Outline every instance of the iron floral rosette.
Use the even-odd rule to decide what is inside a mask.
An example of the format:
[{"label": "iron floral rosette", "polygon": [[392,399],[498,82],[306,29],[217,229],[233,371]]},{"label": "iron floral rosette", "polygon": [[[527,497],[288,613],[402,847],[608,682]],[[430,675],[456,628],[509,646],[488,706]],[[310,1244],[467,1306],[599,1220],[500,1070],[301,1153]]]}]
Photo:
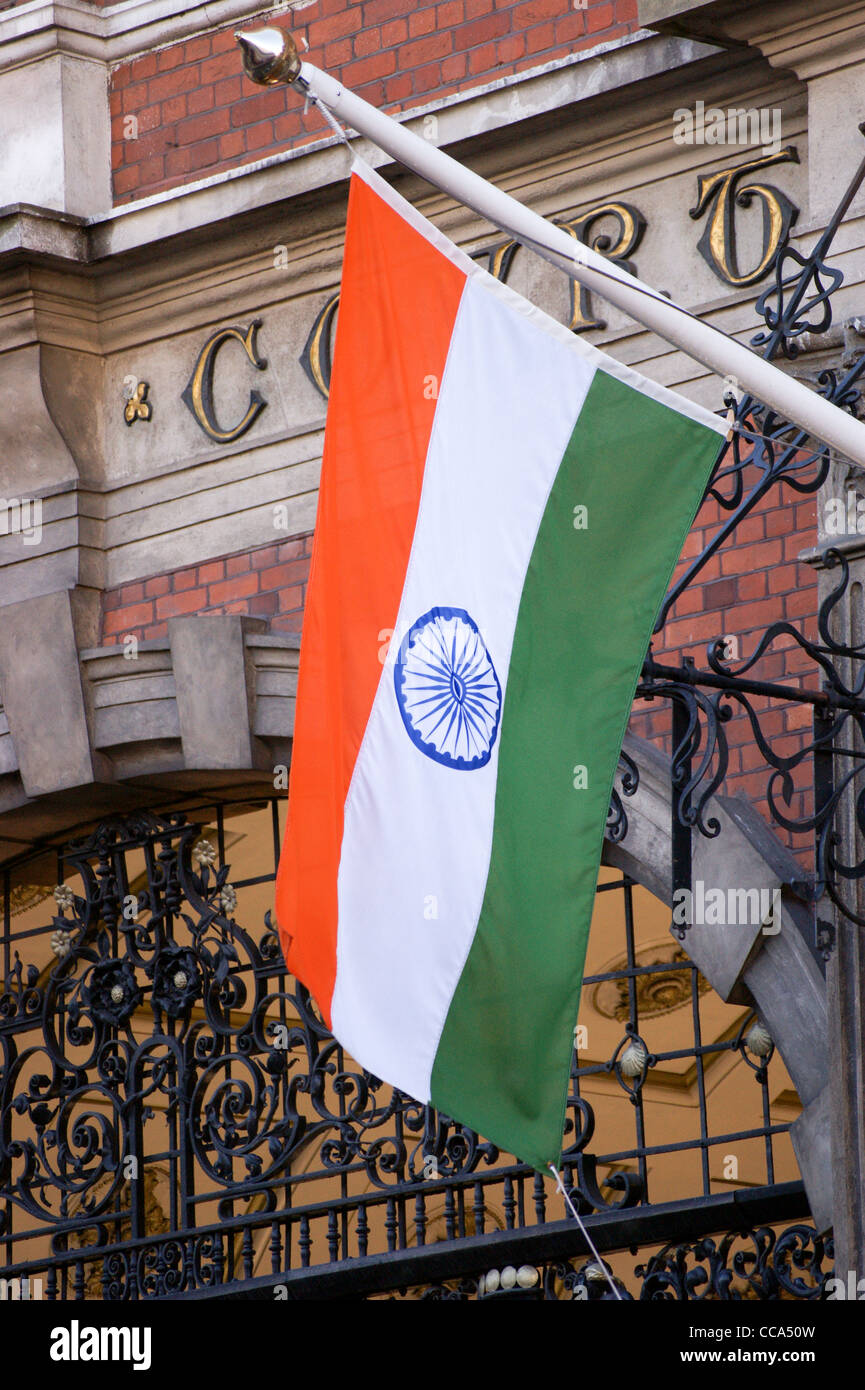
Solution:
[{"label": "iron floral rosette", "polygon": [[102,1022],[110,1026],[120,1027],[124,1025],[141,1002],[142,992],[138,985],[134,968],[128,960],[109,958],[97,962],[92,968],[88,982],[82,989],[82,998],[86,1009]]},{"label": "iron floral rosette", "polygon": [[160,1011],[172,1018],[180,1018],[188,1014],[193,1004],[202,994],[202,982],[201,969],[194,950],[173,941],[164,943],[158,955],[146,966],[146,971],[152,982],[151,1003],[155,1012]]}]

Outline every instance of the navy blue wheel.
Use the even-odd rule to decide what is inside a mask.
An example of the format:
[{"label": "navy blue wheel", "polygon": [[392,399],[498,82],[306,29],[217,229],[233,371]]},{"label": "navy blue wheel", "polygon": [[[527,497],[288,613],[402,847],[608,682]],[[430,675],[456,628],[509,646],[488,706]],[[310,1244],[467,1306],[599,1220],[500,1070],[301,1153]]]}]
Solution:
[{"label": "navy blue wheel", "polygon": [[416,620],[401,645],[394,671],[395,693],[407,734],[418,749],[435,761],[462,770],[474,770],[488,763],[498,731],[501,708],[501,689],[492,661],[476,624],[464,609],[437,606]]}]

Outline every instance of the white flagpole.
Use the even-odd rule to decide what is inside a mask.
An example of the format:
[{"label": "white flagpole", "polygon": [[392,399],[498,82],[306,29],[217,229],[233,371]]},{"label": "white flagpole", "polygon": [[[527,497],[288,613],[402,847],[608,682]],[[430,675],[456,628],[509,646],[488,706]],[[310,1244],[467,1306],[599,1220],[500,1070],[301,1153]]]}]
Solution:
[{"label": "white flagpole", "polygon": [[597,293],[667,341],[721,376],[734,378],[740,388],[853,461],[865,467],[865,425],[727,335],[683,309],[568,234],[364,100],[328,74],[307,63],[301,63],[288,33],[269,28],[236,35],[243,49],[246,74],[264,86],[285,81],[317,101],[394,158],[552,263],[592,292]]}]

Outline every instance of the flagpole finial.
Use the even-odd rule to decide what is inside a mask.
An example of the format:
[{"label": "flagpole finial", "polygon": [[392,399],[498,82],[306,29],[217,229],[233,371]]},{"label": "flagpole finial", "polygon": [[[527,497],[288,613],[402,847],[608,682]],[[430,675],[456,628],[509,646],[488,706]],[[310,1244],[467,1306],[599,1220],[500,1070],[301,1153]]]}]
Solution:
[{"label": "flagpole finial", "polygon": [[241,48],[245,73],[253,81],[260,85],[291,84],[299,77],[301,69],[301,61],[294,41],[289,33],[273,26],[247,31],[235,32],[235,38]]}]

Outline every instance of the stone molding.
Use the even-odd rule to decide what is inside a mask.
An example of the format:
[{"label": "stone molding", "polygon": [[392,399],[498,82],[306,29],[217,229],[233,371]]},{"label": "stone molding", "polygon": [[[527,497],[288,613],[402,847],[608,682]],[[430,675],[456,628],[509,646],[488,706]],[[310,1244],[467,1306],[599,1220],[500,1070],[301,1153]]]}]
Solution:
[{"label": "stone molding", "polygon": [[[273,7],[262,5],[261,0],[202,0],[188,5],[181,0],[129,0],[99,8],[83,0],[33,0],[25,6],[14,7],[0,15],[0,68],[29,63],[60,52],[112,64],[229,23],[266,15],[272,19]],[[303,3],[284,6],[283,18],[293,9],[303,9]]]},{"label": "stone molding", "polygon": [[800,78],[809,79],[825,71],[861,61],[861,39],[865,31],[865,17],[857,0],[763,0],[759,5],[750,0],[655,0],[638,0],[639,22],[648,29],[710,43],[756,46],[774,66],[792,69]]},{"label": "stone molding", "polygon": [[[0,537],[2,592],[16,600],[76,583],[96,592],[274,539],[274,505],[284,506],[283,534],[296,534],[312,526],[325,404],[300,367],[303,344],[316,312],[338,285],[344,222],[346,151],[331,144],[301,150],[92,220],[30,210],[0,214],[0,249],[9,280],[9,307],[0,327],[0,346],[8,352],[31,344],[41,355],[31,380],[69,452],[68,485],[43,489],[45,534],[38,551],[23,552],[15,536]],[[618,189],[646,188],[656,255],[667,210],[660,189],[673,176],[680,234],[695,243],[699,234],[686,215],[705,151],[673,145],[670,135],[671,84],[684,77],[721,83],[723,54],[684,41],[636,36],[599,61],[597,55],[441,109],[439,131],[442,145],[474,132],[478,165],[548,216],[561,217]],[[261,344],[270,365],[262,386],[269,408],[236,444],[212,446],[179,400],[198,350],[215,326],[262,317]],[[596,342],[640,371],[715,406],[718,391],[709,374],[634,323],[615,322]],[[801,140],[803,92],[748,53],[727,82],[743,102],[782,101],[792,138]],[[477,215],[403,174],[399,187],[456,242],[470,250],[496,236]],[[753,291],[723,287],[701,266],[700,298],[688,306],[736,335],[751,332]],[[129,374],[148,380],[153,419],[128,429],[123,421],[123,384]],[[577,152],[550,124],[582,109],[598,117],[591,146]],[[229,390],[249,390],[249,363],[229,350],[220,362],[221,383]],[[639,134],[624,141],[618,126],[627,86],[631,102],[642,92]],[[25,412],[12,409],[5,422],[11,459],[28,432]],[[639,272],[665,286],[668,268],[639,263]],[[288,265],[275,274],[273,249],[282,236]],[[568,305],[563,275],[556,287],[562,314]],[[490,142],[506,126],[505,147]],[[610,113],[607,93],[623,96]],[[542,268],[550,283],[560,273]]]}]

